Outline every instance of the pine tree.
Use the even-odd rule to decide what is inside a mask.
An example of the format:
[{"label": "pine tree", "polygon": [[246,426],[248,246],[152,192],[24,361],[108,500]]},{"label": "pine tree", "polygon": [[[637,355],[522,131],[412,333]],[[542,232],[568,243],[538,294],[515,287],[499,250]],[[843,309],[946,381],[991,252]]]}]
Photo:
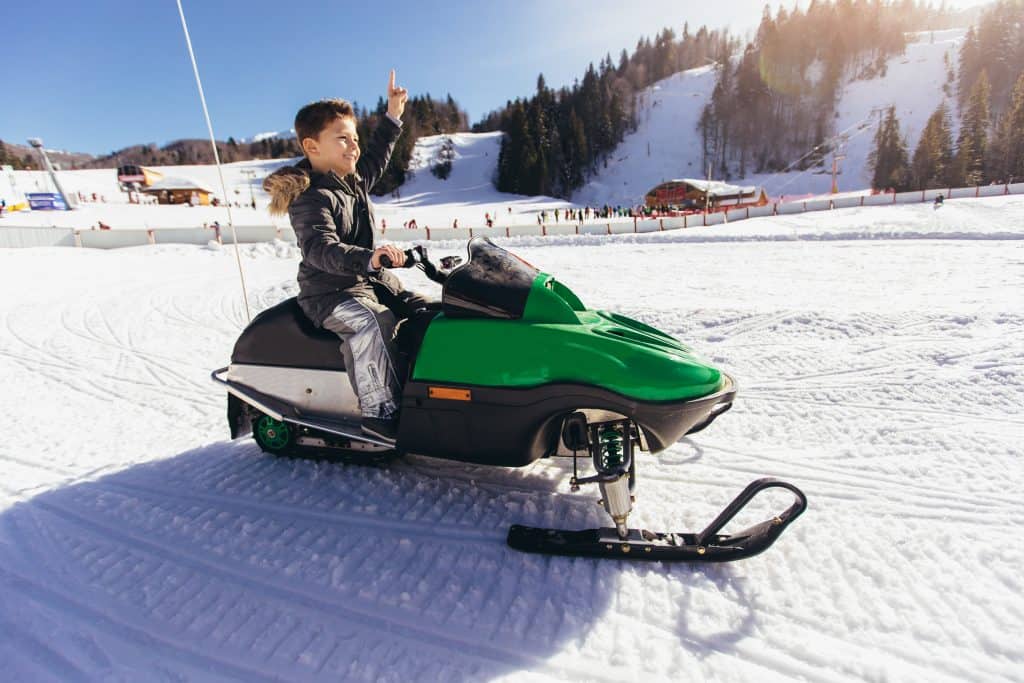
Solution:
[{"label": "pine tree", "polygon": [[990,120],[989,105],[990,87],[986,71],[982,70],[971,90],[966,109],[962,116],[961,127],[957,142],[956,172],[958,184],[973,186],[983,183],[985,179],[985,157],[987,149]]},{"label": "pine tree", "polygon": [[967,32],[959,57],[959,86],[957,90],[957,100],[960,110],[964,111],[971,88],[981,72],[981,46],[978,41],[978,35],[972,26]]},{"label": "pine tree", "polygon": [[952,186],[953,148],[948,109],[944,101],[929,118],[913,156],[912,169],[913,187],[923,189],[946,188]]},{"label": "pine tree", "polygon": [[587,138],[581,119],[577,116],[576,109],[570,110],[569,125],[570,134],[569,139],[570,152],[567,156],[571,163],[570,181],[572,188],[582,185],[586,176],[585,170],[589,162],[589,151]]},{"label": "pine tree", "polygon": [[1019,182],[1024,180],[1024,71],[1018,78],[1013,89],[1009,108],[1001,120],[996,145],[997,179],[1007,183]]},{"label": "pine tree", "polygon": [[908,190],[910,174],[906,144],[900,136],[899,125],[894,106],[889,106],[885,119],[876,132],[875,139],[875,148],[870,154],[869,163],[873,169],[872,187],[881,190],[892,188],[898,192]]}]

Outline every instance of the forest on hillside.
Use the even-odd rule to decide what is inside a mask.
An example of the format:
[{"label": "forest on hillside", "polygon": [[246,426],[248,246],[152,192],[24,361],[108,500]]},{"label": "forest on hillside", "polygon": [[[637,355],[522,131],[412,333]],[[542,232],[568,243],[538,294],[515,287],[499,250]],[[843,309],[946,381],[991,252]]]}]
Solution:
[{"label": "forest on hillside", "polygon": [[498,163],[496,185],[499,190],[530,195],[540,194],[567,197],[597,171],[627,133],[636,129],[636,95],[650,85],[679,71],[726,59],[740,43],[726,31],[710,30],[702,26],[694,33],[686,23],[678,36],[672,28],[665,28],[653,39],[641,38],[632,54],[622,51],[616,64],[609,53],[595,67],[592,63],[573,87],[549,88],[542,74],[538,76],[536,91],[532,97],[508,102],[504,108],[490,113],[472,129],[480,132],[498,130],[505,132]]},{"label": "forest on hillside", "polygon": [[725,179],[758,173],[807,168],[821,164],[834,147],[836,106],[844,84],[855,79],[868,79],[885,76],[887,60],[904,52],[907,32],[947,28],[955,18],[944,6],[937,8],[910,0],[883,2],[879,0],[838,0],[832,3],[811,1],[805,10],[779,8],[774,15],[766,5],[756,35],[740,52],[734,53],[719,68],[712,97],[704,108],[698,127],[704,154],[703,167]]},{"label": "forest on hillside", "polygon": [[[930,117],[919,139],[913,147],[902,132],[895,111],[890,109],[876,134],[872,157],[873,187],[899,190],[943,188],[994,183],[1010,183],[1024,180],[1024,0],[1004,0],[988,7],[975,25],[969,29],[959,54],[955,93],[950,91]],[[952,133],[954,116],[959,118],[959,130],[955,142]]]},{"label": "forest on hillside", "polygon": [[505,134],[495,183],[501,191],[567,197],[600,169],[627,133],[636,129],[636,96],[648,86],[679,71],[713,63],[717,71],[716,87],[693,134],[701,136],[705,167],[721,178],[741,177],[751,173],[782,170],[799,158],[798,169],[821,163],[830,148],[836,102],[843,82],[852,78],[869,78],[884,74],[886,59],[905,50],[905,32],[949,27],[962,20],[944,5],[936,7],[914,0],[838,0],[834,3],[811,0],[806,9],[780,7],[774,14],[766,4],[755,38],[747,44],[725,31],[665,28],[654,39],[642,38],[631,55],[623,50],[616,65],[609,54],[595,68],[592,64],[574,86],[551,90],[540,75],[533,97],[511,101],[474,126],[475,131],[502,130]]}]

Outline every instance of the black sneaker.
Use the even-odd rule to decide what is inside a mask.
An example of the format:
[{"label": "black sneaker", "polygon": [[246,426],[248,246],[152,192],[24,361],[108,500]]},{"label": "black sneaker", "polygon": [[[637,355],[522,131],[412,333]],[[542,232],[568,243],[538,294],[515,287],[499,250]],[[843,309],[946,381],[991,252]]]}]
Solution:
[{"label": "black sneaker", "polygon": [[399,422],[397,418],[389,418],[385,419],[364,417],[361,422],[361,429],[363,433],[381,440],[385,441],[391,445],[395,444],[398,432],[398,428]]}]

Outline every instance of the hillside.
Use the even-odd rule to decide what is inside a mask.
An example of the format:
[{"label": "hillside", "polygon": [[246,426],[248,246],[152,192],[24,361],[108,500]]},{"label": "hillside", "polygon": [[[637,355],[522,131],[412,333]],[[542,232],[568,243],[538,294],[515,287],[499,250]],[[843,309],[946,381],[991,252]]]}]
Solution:
[{"label": "hillside", "polygon": [[[641,201],[645,191],[667,179],[703,176],[701,142],[696,125],[716,83],[714,69],[710,66],[678,73],[650,87],[638,97],[638,130],[626,137],[607,164],[573,198],[574,203],[629,204]],[[902,131],[913,149],[926,121],[944,97],[942,86],[945,80],[944,54],[954,60],[966,32],[963,28],[914,34],[905,54],[887,60],[884,76],[847,82],[837,103],[835,126],[838,153],[847,157],[840,162],[839,191],[859,190],[870,186],[868,159],[881,109],[895,104]],[[738,184],[763,185],[771,196],[821,194],[831,190],[831,164],[814,169],[729,179]]]}]

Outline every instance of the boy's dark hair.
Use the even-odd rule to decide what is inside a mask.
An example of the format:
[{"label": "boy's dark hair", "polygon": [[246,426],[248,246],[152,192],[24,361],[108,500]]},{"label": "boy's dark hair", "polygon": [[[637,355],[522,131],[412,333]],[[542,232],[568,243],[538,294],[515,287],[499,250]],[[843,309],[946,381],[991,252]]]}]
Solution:
[{"label": "boy's dark hair", "polygon": [[300,147],[304,138],[315,138],[337,118],[342,117],[350,117],[355,119],[355,112],[351,104],[346,100],[334,98],[319,101],[308,104],[300,109],[296,115],[294,123],[294,128]]}]

